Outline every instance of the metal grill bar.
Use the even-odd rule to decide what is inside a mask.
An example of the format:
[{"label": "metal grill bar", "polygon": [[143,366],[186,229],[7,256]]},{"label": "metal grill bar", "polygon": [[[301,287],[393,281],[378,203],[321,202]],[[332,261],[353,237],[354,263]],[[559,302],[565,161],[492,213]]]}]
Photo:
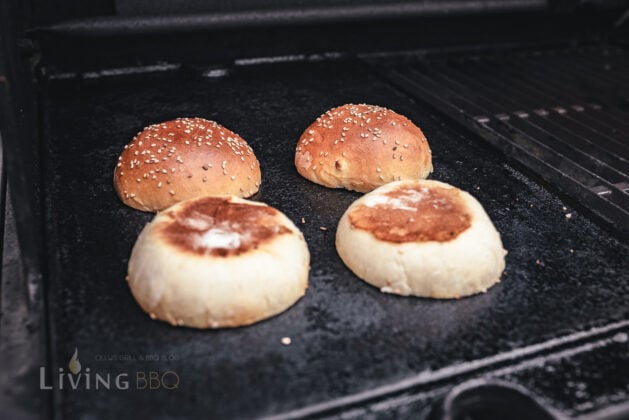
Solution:
[{"label": "metal grill bar", "polygon": [[629,53],[618,49],[590,48],[575,50],[521,52],[498,56],[420,59],[403,65],[375,65],[378,70],[409,93],[435,107],[476,132],[510,156],[527,166],[544,179],[575,199],[620,231],[629,233],[629,113],[623,108],[629,96]]},{"label": "metal grill bar", "polygon": [[[515,114],[519,119],[513,119],[513,124],[518,124],[525,131],[529,127],[540,134],[539,138],[548,137],[548,142],[557,142],[557,148],[570,148],[581,155],[575,158],[585,167],[593,165],[599,169],[602,176],[612,182],[618,182],[629,175],[629,162],[620,159],[601,145],[609,140],[613,153],[629,153],[629,147],[621,143],[616,144],[614,139],[601,139],[601,134],[574,118],[572,112],[559,113],[553,110],[559,106],[554,106],[548,110],[539,106],[539,101],[533,94],[545,101],[553,100],[543,92],[536,91],[535,87],[530,87],[509,75],[504,75],[500,70],[484,65],[473,65],[485,87],[494,83],[499,84],[502,94],[508,93],[510,108],[517,107],[520,102],[533,112],[522,111]],[[517,105],[511,98],[518,98]],[[589,135],[583,134],[583,130],[589,131]]]},{"label": "metal grill bar", "polygon": [[[559,88],[546,78],[532,77],[532,69],[525,66],[514,64],[514,62],[507,60],[505,64],[510,64],[509,71],[511,78],[518,81],[529,89],[534,90],[537,95],[546,100],[545,104],[552,104],[547,108],[551,111],[560,107],[560,104],[571,104],[569,108],[580,113],[578,119],[593,128],[617,139],[619,132],[614,126],[618,123],[615,121],[606,123],[608,116],[600,111],[600,106],[594,106],[573,95],[569,91]],[[482,62],[485,66],[502,66],[502,63],[489,59]],[[540,110],[545,111],[542,107]]]}]

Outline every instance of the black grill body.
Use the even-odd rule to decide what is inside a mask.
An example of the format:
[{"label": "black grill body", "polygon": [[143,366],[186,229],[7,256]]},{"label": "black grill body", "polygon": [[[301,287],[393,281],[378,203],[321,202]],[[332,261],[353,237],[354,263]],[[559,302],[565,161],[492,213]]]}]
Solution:
[{"label": "black grill body", "polygon": [[[245,2],[157,2],[100,0],[89,5],[65,0],[59,8],[38,0],[27,7],[14,1],[2,4],[3,52],[0,63],[3,163],[3,261],[0,324],[1,418],[306,418],[622,418],[628,416],[629,248],[627,242],[628,56],[623,18],[626,2],[465,1],[439,2]],[[151,321],[134,302],[124,280],[129,254],[138,233],[153,216],[125,207],[117,198],[112,185],[113,166],[122,148],[143,126],[181,116],[199,116],[220,122],[246,138],[262,163],[263,186],[256,198],[278,208],[302,228],[313,257],[308,294],[286,313],[247,328],[199,332]],[[379,104],[403,113],[423,129],[433,150],[434,178],[474,193],[492,218],[509,253],[503,281],[485,294],[459,300],[438,301],[386,295],[358,280],[342,263],[334,249],[334,231],[341,214],[360,194],[323,188],[300,177],[293,166],[294,146],[304,128],[326,109],[348,102]],[[111,389],[44,389],[76,351],[84,372],[112,377]],[[113,381],[121,373],[129,389],[117,389]],[[151,371],[160,377],[150,390]]]}]

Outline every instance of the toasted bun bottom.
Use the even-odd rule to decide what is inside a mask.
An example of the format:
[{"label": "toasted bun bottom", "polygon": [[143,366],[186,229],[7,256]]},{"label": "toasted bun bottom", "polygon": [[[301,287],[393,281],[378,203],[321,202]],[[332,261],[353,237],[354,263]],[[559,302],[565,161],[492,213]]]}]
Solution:
[{"label": "toasted bun bottom", "polygon": [[[190,252],[173,245],[162,234],[164,226],[173,219],[166,213],[177,214],[194,199],[178,204],[159,214],[142,231],[133,249],[129,263],[127,280],[132,293],[139,305],[154,319],[158,319],[174,325],[202,328],[234,327],[246,325],[268,318],[282,312],[291,306],[304,295],[307,287],[310,255],[302,234],[286,216],[279,212],[274,216],[278,224],[290,232],[275,236],[244,252],[225,256]],[[252,206],[269,207],[261,204],[229,196],[232,203],[245,203]]]},{"label": "toasted bun bottom", "polygon": [[342,217],[339,223],[336,236],[336,246],[339,255],[347,266],[361,279],[387,293],[435,298],[457,298],[483,292],[498,282],[505,265],[505,253],[499,234],[479,202],[468,193],[460,191],[462,199],[471,218],[471,225],[452,240],[442,242],[434,241],[390,242],[378,239],[371,232],[354,227],[350,221],[349,214],[375,195],[385,193],[401,186],[413,183],[433,187],[454,188],[446,184],[435,181],[401,181],[385,185],[364,196],[352,204]]}]

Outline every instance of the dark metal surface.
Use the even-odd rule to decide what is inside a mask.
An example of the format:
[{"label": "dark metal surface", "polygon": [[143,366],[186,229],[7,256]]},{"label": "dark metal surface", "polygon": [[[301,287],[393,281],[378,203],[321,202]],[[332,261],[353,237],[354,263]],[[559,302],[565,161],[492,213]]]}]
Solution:
[{"label": "dark metal surface", "polygon": [[185,3],[183,14],[169,9],[183,6],[170,3],[164,8],[151,2],[150,9],[138,14],[121,12],[122,16],[101,17],[64,22],[51,26],[49,30],[74,34],[105,35],[160,33],[176,31],[192,31],[264,26],[273,27],[288,25],[310,25],[320,23],[326,24],[391,19],[495,13],[545,11],[548,6],[546,0],[492,0],[402,1],[391,2],[338,1],[331,2],[301,2],[295,3],[285,2],[269,7],[260,7],[259,2],[250,3],[239,7],[230,2],[223,4],[214,4],[202,2],[195,7],[189,2]]},{"label": "dark metal surface", "polygon": [[443,111],[475,131],[492,144],[530,168],[540,176],[599,216],[622,235],[629,235],[629,99],[629,55],[624,49],[598,47],[541,52],[536,50],[497,56],[482,57],[478,56],[416,61],[391,68],[386,73],[410,93]]},{"label": "dark metal surface", "polygon": [[[460,131],[375,76],[361,62],[308,62],[232,67],[222,77],[201,77],[201,73],[181,70],[158,74],[51,81],[45,93],[43,134],[46,153],[45,177],[47,237],[52,360],[49,373],[66,366],[76,346],[83,367],[104,374],[128,373],[132,389],[104,391],[69,390],[43,391],[55,393],[55,414],[68,419],[106,416],[118,418],[192,416],[196,417],[233,418],[281,414],[333,414],[421,383],[424,398],[440,387],[457,383],[480,368],[491,369],[529,355],[542,356],[564,342],[556,338],[597,327],[611,334],[623,328],[628,318],[629,249],[523,173],[475,137]],[[263,177],[261,200],[282,210],[303,229],[313,258],[308,294],[289,311],[254,326],[233,330],[201,331],[172,327],[149,319],[134,302],[124,279],[129,254],[138,233],[151,216],[126,207],[117,199],[112,184],[113,165],[124,144],[145,125],[181,116],[197,116],[213,119],[238,132],[251,144],[261,162]],[[359,194],[323,188],[300,177],[293,166],[294,147],[301,131],[326,109],[347,102],[364,102],[387,106],[409,117],[423,129],[433,149],[435,171],[432,178],[451,183],[473,193],[488,211],[509,251],[503,282],[481,295],[450,302],[388,296],[358,280],[340,261],[333,246],[337,219]],[[134,380],[137,371],[175,371],[181,380],[178,390],[136,390]],[[588,413],[611,402],[603,397],[587,407],[577,407],[572,414]],[[164,356],[163,361],[147,361],[146,355]],[[284,347],[279,340],[291,336],[292,344]],[[629,393],[621,386],[613,398]],[[588,332],[574,339],[587,340]]]},{"label": "dark metal surface", "polygon": [[[393,2],[389,0],[273,0],[269,1],[247,0],[173,0],[166,2],[158,2],[147,0],[115,0],[117,13],[121,15],[133,16],[144,15],[160,15],[212,13],[248,11],[263,11],[283,9],[326,9],[331,13],[342,8],[352,8],[355,12],[367,10],[371,16],[386,15],[391,12],[401,15],[416,14],[420,15],[431,14],[458,14],[534,10],[539,10],[548,7],[548,0],[422,0],[418,1],[406,0],[397,0]],[[359,13],[354,13],[352,18],[361,18]]]},{"label": "dark metal surface", "polygon": [[0,222],[2,269],[0,276],[0,419],[24,419],[39,418],[49,412],[49,397],[37,393],[38,368],[46,364],[47,348],[41,250],[43,239],[43,223],[39,199],[41,171],[36,136],[36,119],[32,81],[28,68],[28,60],[21,55],[15,41],[20,31],[27,23],[20,11],[14,1],[2,1],[0,5]]}]

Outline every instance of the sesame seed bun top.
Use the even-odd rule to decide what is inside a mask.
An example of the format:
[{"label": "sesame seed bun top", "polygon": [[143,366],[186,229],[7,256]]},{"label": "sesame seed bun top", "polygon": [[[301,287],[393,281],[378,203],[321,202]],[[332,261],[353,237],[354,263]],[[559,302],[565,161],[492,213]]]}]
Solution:
[{"label": "sesame seed bun top", "polygon": [[407,118],[389,109],[373,105],[359,104],[347,104],[327,111],[303,132],[296,149],[295,164],[300,174],[311,181],[332,188],[343,188],[363,192],[368,192],[381,185],[397,180],[420,179],[427,177],[432,170],[432,161],[430,148],[422,131]]},{"label": "sesame seed bun top", "polygon": [[261,180],[260,165],[251,148],[239,135],[215,122],[199,118],[179,118],[173,120],[149,126],[135,136],[131,142],[125,146],[119,158],[114,173],[114,186],[121,200],[126,204],[134,208],[145,211],[159,211],[184,200],[200,196],[229,194],[241,197],[249,197],[258,191]]}]

